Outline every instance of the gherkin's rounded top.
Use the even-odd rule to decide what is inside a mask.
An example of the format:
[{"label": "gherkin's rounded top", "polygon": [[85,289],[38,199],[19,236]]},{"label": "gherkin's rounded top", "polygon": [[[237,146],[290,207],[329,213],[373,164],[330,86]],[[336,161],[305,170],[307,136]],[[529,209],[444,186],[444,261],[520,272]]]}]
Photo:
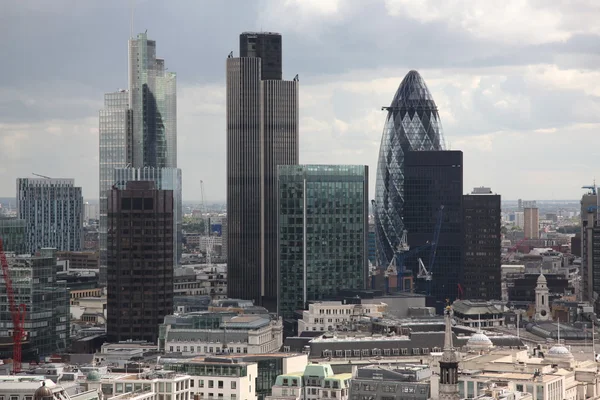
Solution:
[{"label": "gherkin's rounded top", "polygon": [[437,109],[436,105],[430,92],[424,80],[418,72],[412,69],[404,78],[400,84],[394,97],[391,104],[391,107],[396,108],[416,108],[420,107]]}]

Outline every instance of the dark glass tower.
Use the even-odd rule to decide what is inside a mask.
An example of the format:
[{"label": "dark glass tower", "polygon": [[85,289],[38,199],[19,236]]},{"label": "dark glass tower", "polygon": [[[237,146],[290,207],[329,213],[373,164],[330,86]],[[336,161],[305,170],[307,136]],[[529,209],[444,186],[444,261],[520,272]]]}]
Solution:
[{"label": "dark glass tower", "polygon": [[[442,220],[435,259],[431,271],[434,278],[429,282],[420,279],[416,283],[417,290],[432,296],[441,305],[448,299],[455,300],[458,295],[458,284],[462,282],[463,255],[464,251],[463,208],[462,204],[463,194],[463,174],[462,163],[463,155],[461,151],[410,151],[405,154],[404,183],[404,225],[408,233],[408,244],[412,249],[432,242],[439,214],[440,206],[443,206]],[[431,267],[432,251],[427,250],[406,261],[407,270],[412,269],[415,276],[418,270],[417,256],[421,258],[426,266]]]},{"label": "dark glass tower", "polygon": [[173,297],[174,209],[173,190],[157,190],[153,181],[129,181],[124,190],[116,188],[109,192],[108,201],[107,298],[107,336],[109,341],[114,342],[128,340],[144,340],[156,343],[158,339],[158,330],[165,316],[173,313]]},{"label": "dark glass tower", "polygon": [[298,80],[288,81],[281,80],[281,35],[273,33],[242,33],[240,40],[242,57],[236,58],[230,56],[227,61],[227,200],[228,230],[227,234],[228,252],[228,297],[252,300],[272,310],[276,307],[277,285],[277,165],[298,164]]},{"label": "dark glass tower", "polygon": [[493,194],[489,188],[476,188],[472,193],[463,196],[465,242],[464,277],[464,299],[501,299],[501,196]]},{"label": "dark glass tower", "polygon": [[282,38],[280,34],[267,32],[258,33],[250,32],[245,32],[240,35],[240,57],[245,58],[259,58],[261,61],[261,80],[282,80]]},{"label": "dark glass tower", "polygon": [[359,165],[301,165],[279,167],[279,241],[278,263],[280,267],[279,282],[278,314],[285,318],[292,318],[296,310],[304,309],[309,301],[331,299],[337,297],[339,289],[364,289],[367,280],[368,260],[367,240],[368,232],[368,167]]},{"label": "dark glass tower", "polygon": [[404,155],[409,151],[443,150],[445,147],[440,120],[436,104],[423,79],[417,71],[410,71],[402,81],[389,107],[383,108],[388,111],[384,127],[380,149],[376,181],[375,205],[374,209],[378,259],[379,266],[385,267],[389,264],[400,241],[404,227],[402,219],[402,212],[404,200]]}]

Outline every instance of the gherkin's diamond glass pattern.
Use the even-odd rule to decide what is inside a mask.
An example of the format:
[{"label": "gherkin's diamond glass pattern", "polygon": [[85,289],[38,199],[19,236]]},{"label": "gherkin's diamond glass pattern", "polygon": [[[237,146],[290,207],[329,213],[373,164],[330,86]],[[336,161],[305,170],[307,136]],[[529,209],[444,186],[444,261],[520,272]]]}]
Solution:
[{"label": "gherkin's diamond glass pattern", "polygon": [[377,258],[379,266],[387,266],[393,257],[394,249],[398,246],[403,230],[402,211],[404,199],[403,189],[404,181],[404,154],[409,151],[445,150],[445,146],[441,124],[436,104],[423,79],[417,71],[410,71],[402,81],[389,108],[384,127],[380,149],[376,181],[375,208],[374,206],[377,246]]}]

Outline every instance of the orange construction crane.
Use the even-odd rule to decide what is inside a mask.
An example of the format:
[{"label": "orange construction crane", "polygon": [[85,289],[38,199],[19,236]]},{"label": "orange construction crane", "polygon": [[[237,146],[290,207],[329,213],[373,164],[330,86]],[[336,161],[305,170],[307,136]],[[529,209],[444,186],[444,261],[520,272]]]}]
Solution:
[{"label": "orange construction crane", "polygon": [[13,374],[18,374],[21,370],[21,348],[24,337],[24,321],[26,313],[26,305],[24,304],[16,305],[13,287],[9,272],[9,268],[5,253],[3,252],[2,239],[0,239],[0,261],[2,268],[3,277],[6,287],[10,310],[13,322]]}]

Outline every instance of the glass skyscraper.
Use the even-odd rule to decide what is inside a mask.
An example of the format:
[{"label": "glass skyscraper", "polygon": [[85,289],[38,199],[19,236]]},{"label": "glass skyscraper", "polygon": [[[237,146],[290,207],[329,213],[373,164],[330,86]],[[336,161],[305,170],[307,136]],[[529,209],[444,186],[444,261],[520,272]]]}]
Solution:
[{"label": "glass skyscraper", "polygon": [[[69,346],[70,334],[70,324],[69,291],[64,280],[58,280],[57,275],[56,253],[54,249],[42,249],[39,256],[13,257],[7,257],[10,272],[15,294],[16,304],[24,304],[26,308],[24,326],[27,336],[23,347],[30,350],[24,352],[24,361],[32,358],[37,361],[53,354],[66,352]],[[12,319],[7,296],[3,294],[0,298],[0,337],[8,337],[12,335]],[[4,282],[0,283],[4,288]]]},{"label": "glass skyscraper", "polygon": [[17,199],[18,217],[25,221],[25,253],[33,254],[43,248],[54,248],[60,251],[81,251],[83,246],[83,200],[81,187],[74,187],[74,179],[18,178],[17,183]]},{"label": "glass skyscraper", "polygon": [[278,178],[279,204],[278,227],[278,253],[279,279],[278,314],[285,318],[292,318],[295,310],[304,309],[309,301],[335,298],[340,289],[364,289],[367,281],[368,261],[367,239],[368,235],[368,167],[359,165],[295,165],[279,167]]},{"label": "glass skyscraper", "polygon": [[131,111],[129,107],[129,93],[125,89],[111,93],[106,93],[104,97],[104,108],[99,113],[99,215],[99,230],[100,266],[99,281],[104,284],[106,280],[107,216],[107,194],[114,183],[114,168],[125,168],[132,160],[132,146]]},{"label": "glass skyscraper", "polygon": [[14,218],[10,218],[0,217],[0,239],[2,239],[3,250],[6,252],[12,252],[16,254],[25,254],[25,228],[26,224],[25,220]]},{"label": "glass skyscraper", "polygon": [[129,89],[105,94],[105,108],[100,111],[99,129],[100,143],[99,161],[100,165],[100,219],[99,234],[100,256],[100,284],[106,284],[107,214],[107,194],[114,185],[114,170],[120,168],[177,168],[176,101],[176,74],[167,71],[164,60],[156,57],[156,41],[147,39],[147,33],[142,33],[129,40]]},{"label": "glass skyscraper", "polygon": [[459,151],[410,151],[405,154],[403,222],[407,232],[408,245],[413,249],[433,242],[441,205],[443,206],[442,219],[435,257],[432,261],[433,252],[428,249],[405,260],[405,265],[408,271],[412,270],[415,277],[418,272],[418,258],[422,258],[433,278],[430,282],[419,278],[415,284],[417,291],[431,295],[437,302],[438,312],[446,305],[446,299],[456,300],[459,292],[458,285],[464,283],[464,248],[463,191],[463,153]]},{"label": "glass skyscraper", "polygon": [[129,103],[132,110],[133,150],[132,166],[140,168],[147,166],[161,168],[166,167],[177,168],[176,107],[176,73],[167,71],[164,60],[156,57],[156,44],[155,40],[149,40],[146,33],[141,33],[129,40]]},{"label": "glass skyscraper", "polygon": [[441,123],[436,104],[423,79],[418,72],[413,70],[408,73],[402,81],[389,107],[383,107],[388,111],[384,127],[380,149],[377,171],[375,201],[374,207],[378,265],[383,268],[388,266],[400,241],[404,229],[403,218],[404,188],[404,161],[405,153],[409,151],[438,150],[445,149]]},{"label": "glass skyscraper", "polygon": [[229,57],[226,62],[227,86],[227,194],[228,295],[233,298],[252,300],[272,310],[277,306],[277,165],[297,164],[299,152],[298,129],[298,80],[287,81],[281,79],[281,35],[267,32],[255,33],[249,32],[240,35],[240,58]]}]

